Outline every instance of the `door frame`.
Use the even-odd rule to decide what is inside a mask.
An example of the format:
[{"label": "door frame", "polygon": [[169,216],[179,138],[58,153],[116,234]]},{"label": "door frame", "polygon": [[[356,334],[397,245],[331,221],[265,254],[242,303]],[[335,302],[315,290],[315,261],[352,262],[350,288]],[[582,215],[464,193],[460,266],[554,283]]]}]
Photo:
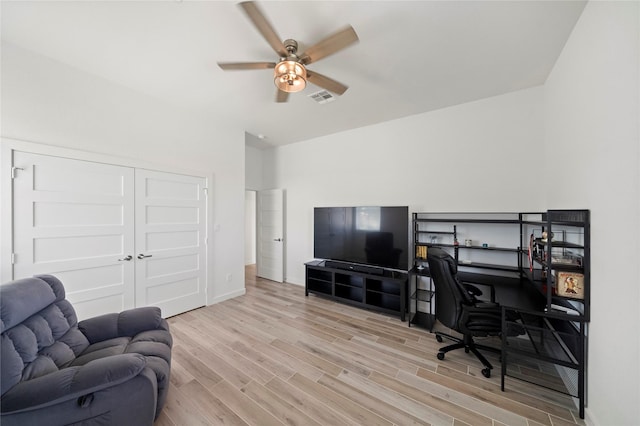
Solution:
[{"label": "door frame", "polygon": [[[17,151],[113,165],[151,170],[162,172],[189,175],[205,179],[207,188],[211,188],[212,182],[214,182],[213,175],[197,170],[187,170],[175,167],[161,166],[157,164],[140,160],[106,154],[102,154],[62,147],[31,142],[8,138],[0,138],[0,284],[13,280],[12,254],[13,250],[13,204],[12,173],[13,153]],[[206,303],[209,303],[209,295],[213,293],[211,278],[211,235],[213,224],[212,216],[213,208],[213,197],[207,197],[206,214],[206,238],[209,243],[205,246],[207,265],[205,274],[206,284]]]},{"label": "door frame", "polygon": [[[257,228],[258,224],[257,219],[257,196],[258,190],[249,189],[245,189],[245,251],[244,258],[245,266],[257,264]],[[252,199],[253,209],[249,211],[249,207],[247,203],[247,194],[252,193]],[[251,256],[252,262],[247,263],[248,256],[247,251],[248,249],[252,251]],[[247,228],[249,225],[252,228],[247,236]],[[250,245],[253,247],[248,247]]]}]

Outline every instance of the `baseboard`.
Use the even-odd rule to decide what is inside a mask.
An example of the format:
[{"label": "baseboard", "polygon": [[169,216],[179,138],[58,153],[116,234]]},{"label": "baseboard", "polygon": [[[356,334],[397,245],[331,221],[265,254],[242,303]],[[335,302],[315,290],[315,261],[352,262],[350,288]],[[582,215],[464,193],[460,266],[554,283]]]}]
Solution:
[{"label": "baseboard", "polygon": [[599,424],[596,419],[592,415],[590,410],[586,407],[585,408],[585,416],[584,421],[586,426],[598,426]]},{"label": "baseboard", "polygon": [[246,294],[246,290],[247,289],[243,288],[242,289],[227,293],[216,297],[209,301],[208,301],[207,305],[211,305],[219,303]]},{"label": "baseboard", "polygon": [[289,276],[285,278],[285,283],[301,286],[305,286],[305,277]]}]

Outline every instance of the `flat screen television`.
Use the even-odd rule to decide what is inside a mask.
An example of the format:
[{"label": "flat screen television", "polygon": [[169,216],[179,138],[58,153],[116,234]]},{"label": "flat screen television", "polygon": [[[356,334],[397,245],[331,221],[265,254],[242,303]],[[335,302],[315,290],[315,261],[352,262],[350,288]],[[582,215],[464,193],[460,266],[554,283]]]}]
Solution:
[{"label": "flat screen television", "polygon": [[406,271],[408,267],[409,258],[408,254],[409,240],[409,218],[408,207],[367,206],[363,207],[314,207],[314,257],[318,259],[333,260]]}]

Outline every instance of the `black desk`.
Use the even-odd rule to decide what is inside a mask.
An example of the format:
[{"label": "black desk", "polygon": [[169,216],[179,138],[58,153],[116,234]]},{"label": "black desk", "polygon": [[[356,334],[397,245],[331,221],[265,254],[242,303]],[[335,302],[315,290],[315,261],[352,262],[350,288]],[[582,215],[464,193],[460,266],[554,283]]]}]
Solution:
[{"label": "black desk", "polygon": [[[545,304],[544,296],[534,287],[526,277],[505,276],[459,271],[457,275],[461,282],[475,285],[483,291],[483,295],[479,299],[498,302],[499,304],[510,308],[543,311]],[[416,324],[433,331],[433,326],[436,314],[432,306],[433,298],[435,291],[433,283],[429,279],[429,286],[425,289],[418,289],[418,281],[420,277],[430,278],[429,267],[418,269],[414,267],[409,272],[409,281],[410,285],[409,298],[416,304],[415,308],[416,312],[410,312],[408,325]],[[419,312],[417,308],[417,302],[424,302],[429,304],[429,312]]]},{"label": "black desk", "polygon": [[[525,358],[528,363],[540,362],[565,367],[576,372],[575,389],[571,389],[572,379],[568,385],[542,381],[536,382],[534,377],[513,377],[579,398],[579,416],[584,419],[584,412],[586,373],[585,367],[586,341],[586,318],[582,316],[574,316],[556,311],[545,311],[546,299],[527,277],[517,278],[459,271],[458,278],[461,282],[475,285],[483,291],[483,295],[478,298],[485,300],[493,300],[502,306],[502,331],[501,358],[502,368],[501,387],[504,392],[505,378],[508,374],[507,367],[510,358]],[[518,336],[509,336],[509,327],[520,327],[528,339],[522,339],[522,335]],[[428,275],[428,271],[423,271],[422,275]]]},{"label": "black desk", "polygon": [[491,300],[498,303],[502,306],[509,308],[538,311],[543,311],[545,304],[544,296],[535,288],[531,285],[530,281],[526,278],[511,277],[467,272],[460,271],[457,275],[459,280],[464,283],[472,284],[483,290],[483,295],[479,299],[490,300],[486,295],[488,290],[491,295]]}]

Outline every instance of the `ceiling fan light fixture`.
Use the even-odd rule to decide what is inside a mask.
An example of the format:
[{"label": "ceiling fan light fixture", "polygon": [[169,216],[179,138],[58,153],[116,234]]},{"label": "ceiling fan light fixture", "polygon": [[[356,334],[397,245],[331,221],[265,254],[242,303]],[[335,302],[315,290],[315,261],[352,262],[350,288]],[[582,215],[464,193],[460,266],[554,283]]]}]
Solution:
[{"label": "ceiling fan light fixture", "polygon": [[293,60],[283,60],[274,67],[274,83],[279,90],[290,93],[302,91],[306,86],[307,74],[306,69],[303,64],[300,63]]}]

